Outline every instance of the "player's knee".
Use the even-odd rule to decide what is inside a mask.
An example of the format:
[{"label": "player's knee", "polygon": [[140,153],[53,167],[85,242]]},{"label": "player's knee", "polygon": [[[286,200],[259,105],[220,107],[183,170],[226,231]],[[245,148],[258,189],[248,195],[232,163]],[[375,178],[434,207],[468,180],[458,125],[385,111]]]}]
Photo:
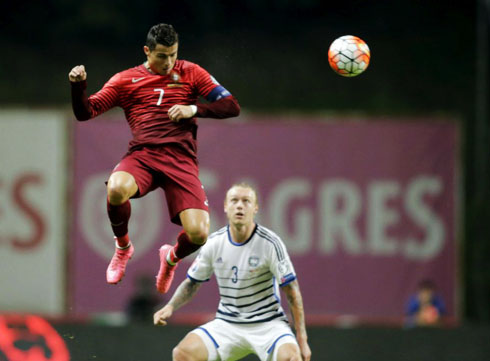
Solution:
[{"label": "player's knee", "polygon": [[176,346],[173,350],[172,353],[172,357],[173,361],[196,361],[195,359],[188,351],[181,347],[180,346]]},{"label": "player's knee", "polygon": [[122,204],[128,200],[129,198],[129,192],[123,187],[119,185],[108,185],[107,189],[107,193],[108,199],[110,204],[114,205],[118,205]]},{"label": "player's knee", "polygon": [[302,361],[302,360],[301,356],[295,354],[291,355],[292,354],[288,354],[284,355],[282,357],[278,356],[276,360],[279,361]]},{"label": "player's knee", "polygon": [[107,184],[107,194],[109,202],[113,205],[119,205],[124,203],[134,195],[138,190],[136,182],[133,176],[126,172],[114,172],[110,177]]},{"label": "player's knee", "polygon": [[180,217],[184,230],[192,243],[199,245],[203,245],[206,241],[209,233],[210,222],[209,221],[209,215],[206,211],[198,209],[188,209],[180,212]]},{"label": "player's knee", "polygon": [[178,346],[174,348],[172,352],[172,360],[175,361],[182,361],[187,360],[183,357],[185,356],[182,352],[180,348]]},{"label": "player's knee", "polygon": [[284,344],[282,345],[281,345],[277,353],[276,357],[276,361],[301,361],[302,359],[301,355],[300,354],[299,349],[291,344]]},{"label": "player's knee", "polygon": [[188,236],[192,243],[202,245],[206,242],[208,235],[208,229],[205,227],[196,227],[186,230],[185,230]]}]

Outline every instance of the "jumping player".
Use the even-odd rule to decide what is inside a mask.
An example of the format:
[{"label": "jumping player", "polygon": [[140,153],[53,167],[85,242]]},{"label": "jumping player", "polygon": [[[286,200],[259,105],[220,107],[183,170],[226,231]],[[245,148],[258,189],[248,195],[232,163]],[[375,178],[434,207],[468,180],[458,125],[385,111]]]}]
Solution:
[{"label": "jumping player", "polygon": [[[171,221],[183,227],[174,246],[164,245],[159,249],[160,265],[156,285],[159,292],[164,293],[169,290],[178,261],[200,248],[206,242],[209,230],[209,219],[207,199],[199,178],[196,151],[197,117],[218,118],[239,116],[240,108],[236,99],[205,70],[192,62],[177,59],[178,47],[178,35],[172,26],[167,24],[157,24],[150,29],[143,49],[147,60],[142,64],[116,74],[97,93],[86,97],[87,75],[84,65],[75,66],[69,73],[73,110],[77,120],[84,121],[95,117],[116,106],[123,109],[133,136],[127,153],[113,170],[107,182],[107,211],[115,237],[115,253],[108,267],[106,275],[108,284],[117,284],[123,278],[128,261],[134,253],[134,247],[128,236],[128,223],[131,212],[130,198],[141,198],[158,187],[165,191]],[[206,104],[196,102],[200,96],[208,100]]]},{"label": "jumping player", "polygon": [[[251,353],[255,354],[263,361],[310,361],[311,351],[307,341],[302,298],[294,269],[283,242],[275,233],[264,227],[255,223],[254,217],[258,210],[257,196],[255,190],[247,184],[241,183],[231,187],[226,194],[224,209],[229,222],[227,226],[210,235],[208,241],[201,249],[196,259],[188,271],[188,278],[181,283],[168,303],[154,314],[154,324],[164,326],[173,312],[193,298],[203,282],[208,281],[214,272],[219,288],[220,300],[215,319],[191,331],[173,350],[173,361],[200,361],[237,360]],[[292,332],[280,303],[277,287],[279,285],[286,295],[293,318],[296,337]]]}]

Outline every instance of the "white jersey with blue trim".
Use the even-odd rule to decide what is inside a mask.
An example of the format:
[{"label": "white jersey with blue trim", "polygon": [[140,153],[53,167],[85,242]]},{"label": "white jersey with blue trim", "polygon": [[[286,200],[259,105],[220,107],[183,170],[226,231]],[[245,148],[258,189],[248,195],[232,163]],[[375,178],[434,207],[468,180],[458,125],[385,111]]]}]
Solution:
[{"label": "white jersey with blue trim", "polygon": [[228,225],[210,235],[206,243],[201,249],[193,264],[189,268],[187,275],[190,279],[196,282],[208,281],[214,272],[219,287],[220,299],[216,317],[228,322],[244,324],[264,322],[276,319],[288,321],[280,302],[279,286],[283,286],[296,279],[294,268],[282,240],[272,231],[258,224],[249,239],[242,243],[232,242]]}]

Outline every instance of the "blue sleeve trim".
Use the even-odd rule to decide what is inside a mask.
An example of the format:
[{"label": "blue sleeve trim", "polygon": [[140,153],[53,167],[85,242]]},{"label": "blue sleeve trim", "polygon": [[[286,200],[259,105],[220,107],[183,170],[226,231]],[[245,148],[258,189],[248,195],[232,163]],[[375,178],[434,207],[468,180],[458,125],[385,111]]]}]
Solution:
[{"label": "blue sleeve trim", "polygon": [[270,354],[273,350],[276,344],[279,340],[280,339],[287,336],[290,336],[294,338],[296,337],[292,334],[287,333],[289,334],[284,334],[278,337],[273,343],[267,351],[268,354]]},{"label": "blue sleeve trim", "polygon": [[446,310],[444,302],[441,297],[437,296],[435,296],[435,297],[432,303],[433,303],[434,307],[435,307],[438,309],[439,313],[443,315],[446,314]]},{"label": "blue sleeve trim", "polygon": [[411,296],[409,300],[408,304],[406,308],[406,315],[410,316],[415,314],[418,310],[420,306],[418,301],[416,297],[412,296]]},{"label": "blue sleeve trim", "polygon": [[282,287],[290,283],[295,280],[296,280],[297,276],[291,273],[285,276],[286,277],[281,278],[281,284],[278,286]]},{"label": "blue sleeve trim", "polygon": [[209,279],[203,280],[199,280],[192,277],[188,274],[187,273],[187,278],[188,278],[192,281],[198,283],[206,282],[210,280]]},{"label": "blue sleeve trim", "polygon": [[220,99],[225,98],[232,95],[231,94],[231,93],[222,86],[220,85],[219,85],[213,89],[206,97],[206,99],[210,102],[214,102]]},{"label": "blue sleeve trim", "polygon": [[217,342],[216,341],[206,329],[202,327],[198,327],[198,329],[200,329],[207,334],[214,344],[216,348],[219,348],[219,346]]}]

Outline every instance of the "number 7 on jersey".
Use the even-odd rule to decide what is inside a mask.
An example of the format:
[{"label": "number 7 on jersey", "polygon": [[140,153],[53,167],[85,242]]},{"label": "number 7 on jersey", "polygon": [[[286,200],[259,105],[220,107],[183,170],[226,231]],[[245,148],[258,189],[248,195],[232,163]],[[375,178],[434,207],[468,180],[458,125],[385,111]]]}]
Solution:
[{"label": "number 7 on jersey", "polygon": [[159,98],[156,105],[158,106],[161,105],[164,94],[164,89],[158,88],[153,90],[156,92],[160,92]]}]

